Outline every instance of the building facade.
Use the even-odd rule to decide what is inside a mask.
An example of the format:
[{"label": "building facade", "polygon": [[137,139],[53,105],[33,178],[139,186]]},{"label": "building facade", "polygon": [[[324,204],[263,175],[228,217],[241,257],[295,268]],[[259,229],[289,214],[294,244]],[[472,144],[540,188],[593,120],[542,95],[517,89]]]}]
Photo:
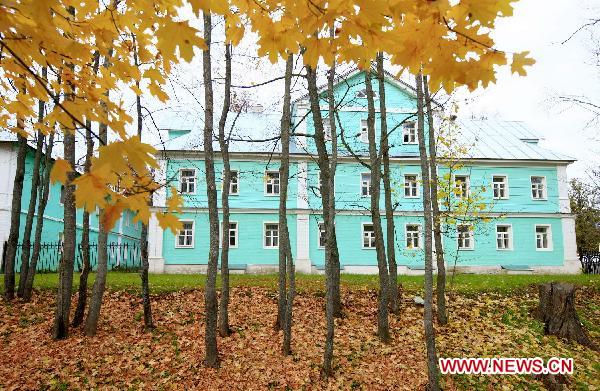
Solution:
[{"label": "building facade", "polygon": [[[456,120],[450,127],[456,140],[448,145],[463,145],[460,159],[453,160],[450,150],[438,168],[439,178],[446,178],[451,189],[446,195],[445,212],[468,199],[476,210],[464,209],[466,216],[448,219],[443,226],[443,245],[448,266],[458,271],[493,272],[579,272],[579,263],[576,252],[574,218],[569,211],[567,167],[574,159],[543,148],[537,135],[520,122],[489,120]],[[235,141],[230,142],[233,179],[230,190],[231,224],[229,228],[230,251],[229,260],[233,270],[248,272],[275,271],[278,263],[279,145],[271,141],[278,132],[280,115],[276,113],[247,112],[235,115]],[[369,171],[359,160],[368,160],[366,134],[367,106],[363,74],[355,69],[342,76],[335,86],[336,101],[339,105],[337,117],[339,140],[339,163],[335,177],[336,231],[342,271],[350,273],[375,273],[377,269],[373,230],[370,217]],[[200,131],[181,131],[171,131],[160,157],[163,179],[174,186],[184,197],[185,204],[180,217],[184,228],[176,233],[161,230],[154,218],[150,223],[149,244],[151,270],[155,272],[196,272],[205,270],[208,256],[209,234],[202,140]],[[415,122],[416,103],[413,89],[387,74],[385,84],[393,195],[396,244],[394,249],[400,273],[421,273],[423,269],[423,225],[421,176]],[[311,135],[314,129],[307,98],[303,96],[294,101],[292,150],[287,208],[292,251],[297,270],[304,273],[319,272],[324,266],[323,228],[316,149]],[[160,211],[168,194],[157,193],[154,201],[155,209]],[[216,151],[217,182],[221,177],[222,165],[220,153]],[[328,118],[327,101],[323,98],[321,107],[323,118]],[[377,109],[376,132],[379,136],[379,113]],[[381,211],[385,207],[382,192]]]},{"label": "building facade", "polygon": [[[41,241],[44,245],[40,255],[38,267],[46,271],[57,270],[60,255],[60,244],[63,239],[63,222],[64,210],[62,202],[62,197],[64,188],[59,182],[51,185],[49,192],[47,205],[43,216],[44,220]],[[18,145],[9,132],[3,132],[0,136],[0,200],[0,245],[4,248],[10,232],[13,188],[16,169]],[[133,222],[133,212],[125,211],[122,217],[108,235],[109,251],[109,267],[117,266],[128,267],[139,264],[139,239],[141,231],[141,224]],[[21,244],[31,193],[31,186],[35,151],[34,147],[29,147],[26,157],[25,172],[21,205],[20,231],[19,242]],[[97,243],[98,227],[98,212],[90,214],[90,242],[93,246]],[[83,210],[77,209],[77,239],[79,244],[81,239]],[[31,239],[33,244],[37,214],[37,205],[34,218]],[[16,262],[16,271],[20,266],[20,250],[18,250]],[[92,248],[92,262],[95,266],[95,248]],[[77,251],[77,262],[80,263],[81,252]]]}]

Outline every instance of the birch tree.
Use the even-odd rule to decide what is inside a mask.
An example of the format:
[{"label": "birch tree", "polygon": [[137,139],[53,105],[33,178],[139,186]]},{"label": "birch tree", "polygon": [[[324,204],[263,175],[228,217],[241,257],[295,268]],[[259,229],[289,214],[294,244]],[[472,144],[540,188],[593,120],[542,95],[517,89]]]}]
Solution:
[{"label": "birch tree", "polygon": [[295,294],[295,271],[291,249],[287,219],[287,198],[289,178],[289,168],[291,113],[291,86],[293,67],[293,55],[290,54],[286,61],[283,107],[281,121],[281,147],[282,151],[279,171],[280,175],[279,223],[279,244],[278,253],[280,266],[284,264],[287,289],[286,293],[283,329],[283,354],[287,355],[291,354],[291,345],[292,333],[291,335],[293,302]]},{"label": "birch tree", "polygon": [[428,389],[434,391],[439,390],[438,368],[435,338],[435,331],[433,325],[433,278],[432,255],[432,220],[430,174],[430,167],[426,149],[424,108],[423,79],[422,74],[418,73],[416,77],[417,88],[417,133],[420,163],[423,181],[424,251],[425,274],[424,287],[425,292],[424,319],[424,325],[427,355],[428,379]]},{"label": "birch tree", "polygon": [[437,320],[441,325],[445,325],[448,321],[447,317],[445,293],[446,289],[446,274],[444,254],[442,239],[442,221],[439,204],[438,195],[438,179],[437,168],[438,170],[437,158],[436,139],[434,123],[434,114],[432,108],[432,101],[427,82],[427,77],[423,77],[423,91],[425,102],[425,108],[427,116],[428,132],[428,150],[430,162],[431,179],[430,181],[433,227],[437,270],[436,289],[436,308]]},{"label": "birch tree", "polygon": [[375,129],[375,107],[374,102],[371,69],[364,71],[365,77],[365,82],[368,110],[367,123],[369,158],[371,173],[370,194],[370,210],[374,233],[376,254],[379,273],[379,288],[378,301],[377,332],[378,336],[381,341],[386,343],[390,341],[388,314],[388,305],[389,293],[388,288],[389,282],[389,278],[383,234],[379,204],[380,200],[381,172],[381,162],[377,148]]},{"label": "birch tree", "polygon": [[[11,219],[10,228],[5,259],[4,286],[4,297],[7,302],[14,298],[15,276],[15,262],[16,254],[19,238],[19,233],[21,217],[21,205],[22,199],[23,183],[25,172],[25,163],[28,146],[26,137],[18,133],[17,138],[18,151],[17,149],[15,176],[13,182],[13,187],[11,209]],[[17,120],[17,127],[23,130],[23,122],[19,117]]]},{"label": "birch tree", "polygon": [[[47,205],[50,186],[50,175],[52,163],[52,154],[55,134],[51,133],[48,137],[45,150],[45,156],[43,164],[43,176],[40,185],[41,187],[38,193],[39,198],[37,204],[37,216],[44,216],[45,209]],[[41,244],[41,239],[44,223],[44,218],[37,218],[34,236],[33,247],[31,258],[22,299],[26,302],[30,301],[32,296],[34,278],[36,273],[37,265],[40,256]]]},{"label": "birch tree", "polygon": [[377,65],[378,87],[380,110],[380,154],[383,166],[382,178],[384,189],[386,228],[387,265],[389,269],[389,284],[388,288],[389,296],[389,307],[391,312],[395,314],[399,314],[398,297],[398,280],[397,265],[395,257],[395,237],[394,206],[392,200],[391,178],[389,152],[390,152],[389,137],[387,121],[387,110],[386,105],[385,82],[384,57],[381,51],[377,57]]},{"label": "birch tree", "polygon": [[220,337],[225,337],[230,335],[228,306],[230,297],[229,276],[229,253],[230,241],[229,243],[230,215],[229,198],[231,179],[231,172],[229,152],[229,143],[226,138],[225,129],[228,114],[230,109],[231,101],[231,46],[228,42],[225,46],[225,82],[222,113],[218,125],[218,138],[223,164],[223,177],[221,198],[222,212],[221,243],[221,294],[219,306],[218,325]]},{"label": "birch tree", "polygon": [[214,368],[218,367],[219,363],[217,345],[217,311],[216,282],[218,262],[219,230],[219,222],[215,176],[214,155],[212,144],[213,134],[213,95],[211,61],[211,47],[212,25],[210,12],[203,12],[204,38],[206,46],[202,53],[204,92],[204,132],[203,136],[204,148],[204,157],[207,191],[209,222],[209,248],[206,285],[204,297],[205,307],[205,358],[204,362],[206,366]]},{"label": "birch tree", "polygon": [[[31,238],[34,216],[35,215],[40,178],[40,169],[44,139],[44,133],[39,129],[36,133],[36,147],[32,172],[30,195],[22,241],[21,265],[20,270],[20,275],[17,293],[17,297],[23,297],[29,268],[29,260],[31,252]],[[38,123],[43,122],[45,104],[41,99],[38,103]]]}]

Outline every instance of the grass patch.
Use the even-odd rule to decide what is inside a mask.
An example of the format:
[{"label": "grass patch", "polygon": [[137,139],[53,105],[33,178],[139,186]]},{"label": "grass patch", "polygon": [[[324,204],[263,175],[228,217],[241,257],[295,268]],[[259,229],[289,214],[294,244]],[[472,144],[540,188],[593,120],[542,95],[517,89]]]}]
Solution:
[{"label": "grass patch", "polygon": [[[447,281],[449,291],[454,291],[465,294],[483,292],[497,292],[502,293],[524,289],[534,284],[556,281],[570,282],[580,286],[586,286],[600,289],[600,275],[509,275],[501,274],[493,275],[459,274],[453,277],[448,276]],[[206,281],[206,275],[200,274],[151,274],[149,277],[151,292],[158,293],[180,291],[203,288]],[[231,274],[230,279],[231,286],[252,286],[268,288],[273,290],[277,289],[277,274]],[[109,272],[107,278],[107,287],[112,290],[119,291],[138,292],[140,288],[140,278],[137,273],[115,272]],[[378,275],[360,275],[342,274],[341,279],[342,286],[351,289],[377,289],[379,285]],[[311,292],[324,290],[325,279],[324,275],[313,275],[297,274],[297,288],[299,292],[307,291]],[[42,290],[56,289],[58,280],[58,273],[39,273],[35,279],[35,288]],[[404,291],[419,292],[423,287],[423,276],[400,276],[398,279]],[[91,288],[96,275],[92,273],[88,281]],[[78,287],[79,276],[75,275],[74,286]],[[3,288],[3,276],[0,276],[0,281]],[[216,281],[220,286],[220,275]]]}]

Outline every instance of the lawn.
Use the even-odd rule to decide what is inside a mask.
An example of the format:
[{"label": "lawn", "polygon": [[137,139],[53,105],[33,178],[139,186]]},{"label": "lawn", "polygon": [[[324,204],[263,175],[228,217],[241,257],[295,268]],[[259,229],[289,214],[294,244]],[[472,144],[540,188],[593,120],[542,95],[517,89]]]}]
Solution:
[{"label": "lawn", "polygon": [[[143,333],[138,274],[110,272],[108,276],[109,292],[105,295],[98,336],[87,339],[79,329],[72,330],[70,338],[61,342],[50,339],[57,274],[41,274],[35,278],[37,290],[31,303],[0,303],[0,389],[247,389],[299,390],[312,389],[415,390],[424,388],[426,376],[422,318],[423,308],[412,303],[412,297],[422,289],[422,276],[400,277],[403,288],[401,315],[390,316],[391,344],[381,344],[376,337],[377,276],[342,276],[342,294],[345,317],[336,321],[335,376],[326,382],[320,378],[319,367],[322,359],[325,327],[322,276],[298,275],[299,293],[294,303],[293,354],[289,357],[281,357],[282,334],[273,330],[276,314],[276,275],[233,275],[230,314],[233,336],[219,339],[221,364],[218,370],[205,369],[201,364],[204,353],[204,302],[202,288],[204,275],[151,275],[153,311],[157,329],[150,333]],[[595,340],[600,341],[600,276],[468,275],[457,275],[449,295],[450,324],[443,327],[436,325],[439,357],[574,357],[575,373],[569,377],[569,389],[600,389],[600,353],[544,334],[543,325],[529,315],[537,302],[535,283],[558,280],[574,282],[580,287],[576,295],[579,315]],[[513,376],[442,376],[443,389],[543,389],[542,384],[529,375]]]},{"label": "lawn", "polygon": [[[535,284],[553,281],[566,281],[582,286],[590,286],[600,289],[600,275],[516,275],[500,274],[494,275],[472,274],[459,274],[454,277],[449,276],[447,280],[449,290],[463,293],[488,291],[489,292],[506,292],[516,289],[522,289]],[[149,278],[152,292],[157,293],[170,292],[201,288],[205,286],[206,274],[151,274]],[[277,278],[276,274],[232,274],[230,278],[231,286],[246,287],[262,287],[276,290]],[[123,290],[132,292],[139,291],[140,279],[138,273],[116,272],[108,272],[107,285],[110,290]],[[362,275],[342,274],[341,283],[348,288],[378,288],[378,275]],[[297,287],[299,291],[307,290],[312,291],[324,289],[324,275],[315,275],[297,274]],[[35,287],[42,290],[55,289],[58,277],[57,273],[44,273],[36,275]],[[405,291],[416,292],[422,290],[423,284],[423,276],[400,276],[398,280]],[[89,281],[89,287],[93,284],[95,275],[91,274]],[[76,274],[74,284],[78,287],[78,278]],[[3,274],[0,278],[3,290]],[[220,286],[220,275],[217,280]]]}]

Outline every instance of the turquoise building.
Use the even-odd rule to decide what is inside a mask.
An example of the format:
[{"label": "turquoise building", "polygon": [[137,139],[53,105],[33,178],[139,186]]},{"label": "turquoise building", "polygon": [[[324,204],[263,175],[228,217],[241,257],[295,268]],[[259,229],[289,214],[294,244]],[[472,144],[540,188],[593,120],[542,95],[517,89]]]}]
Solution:
[{"label": "turquoise building", "polygon": [[[60,183],[52,184],[49,194],[48,201],[43,217],[44,219],[41,243],[43,243],[38,268],[47,271],[56,270],[60,256],[60,244],[63,239],[63,213],[62,197],[63,187]],[[8,239],[11,222],[12,194],[16,167],[18,145],[13,134],[3,130],[0,134],[0,197],[0,247],[4,248],[4,244]],[[109,267],[132,267],[139,264],[139,239],[141,231],[141,225],[133,222],[133,213],[125,210],[123,217],[116,224],[109,234],[108,239]],[[19,243],[21,243],[30,199],[35,149],[30,146],[26,156],[25,174],[21,206],[20,233]],[[92,266],[96,261],[96,247],[98,231],[98,213],[91,213],[90,218],[90,228],[91,258]],[[81,239],[83,210],[77,209],[77,227],[78,243]],[[76,270],[81,263],[81,253],[79,249],[77,251]],[[20,249],[17,249],[16,270],[20,268]],[[31,239],[33,244],[37,214],[34,218]]]},{"label": "turquoise building", "polygon": [[[458,119],[448,126],[458,143],[465,147],[456,167],[451,160],[442,161],[437,173],[454,185],[449,206],[460,202],[460,197],[469,194],[484,206],[485,219],[465,216],[443,225],[443,243],[448,267],[467,272],[579,272],[579,263],[575,248],[574,216],[570,215],[566,169],[573,159],[540,146],[540,137],[522,122]],[[280,113],[267,113],[254,106],[246,112],[232,114],[236,119],[230,147],[233,176],[230,192],[231,224],[229,228],[230,260],[233,269],[242,272],[275,271],[278,259],[279,145],[273,139],[279,131]],[[339,160],[335,181],[336,229],[342,268],[347,273],[374,273],[377,269],[372,227],[369,212],[369,172],[358,160],[367,158],[366,128],[367,106],[363,74],[356,69],[340,76],[335,88],[336,101],[339,105]],[[155,272],[200,272],[206,269],[209,240],[207,206],[201,128],[181,126],[169,132],[169,138],[159,156],[162,179],[173,185],[184,196],[185,204],[180,217],[184,228],[176,234],[160,229],[155,219],[150,222],[149,245],[151,270]],[[423,269],[423,231],[421,178],[415,122],[416,103],[413,88],[386,74],[387,121],[390,132],[390,149],[396,243],[394,249],[400,273],[421,273]],[[301,96],[293,102],[293,127],[297,135],[292,138],[289,192],[287,202],[289,228],[294,259],[298,271],[308,273],[322,271],[324,262],[321,202],[319,192],[319,178],[314,141],[310,136],[314,129],[307,96]],[[156,210],[161,210],[168,194],[157,193],[154,203]],[[216,162],[217,181],[221,179],[222,163],[217,151]],[[328,116],[327,103],[324,98],[320,104],[324,118]],[[379,134],[379,113],[377,109],[376,129]],[[374,80],[374,91],[379,90]]]}]

